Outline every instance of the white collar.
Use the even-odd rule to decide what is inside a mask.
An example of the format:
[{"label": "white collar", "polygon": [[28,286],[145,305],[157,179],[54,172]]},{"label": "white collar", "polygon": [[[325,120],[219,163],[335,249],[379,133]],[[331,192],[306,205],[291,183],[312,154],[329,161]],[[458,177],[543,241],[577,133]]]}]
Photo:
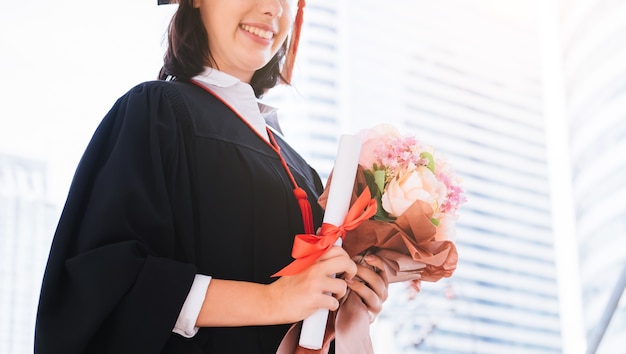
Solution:
[{"label": "white collar", "polygon": [[208,85],[220,87],[224,88],[236,85],[237,84],[242,82],[237,78],[231,75],[210,67],[205,67],[205,70],[201,73],[197,75],[194,79],[202,82]]},{"label": "white collar", "polygon": [[251,86],[248,84],[233,76],[210,67],[206,67],[202,73],[192,78],[202,84],[217,95],[228,104],[243,118],[251,125],[260,136],[267,140],[269,140],[266,130],[266,123],[279,132],[280,130],[276,116],[276,108],[262,103],[258,101]]}]

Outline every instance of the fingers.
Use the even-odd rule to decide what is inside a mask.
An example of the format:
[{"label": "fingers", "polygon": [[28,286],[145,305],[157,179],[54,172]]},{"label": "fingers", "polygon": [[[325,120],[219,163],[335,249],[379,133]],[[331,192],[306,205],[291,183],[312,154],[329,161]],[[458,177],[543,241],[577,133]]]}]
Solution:
[{"label": "fingers", "polygon": [[388,274],[385,270],[385,265],[383,259],[375,255],[369,254],[371,255],[367,255],[364,259],[367,264],[377,270],[376,273],[381,277],[385,284],[385,288],[387,289],[389,284]]},{"label": "fingers", "polygon": [[370,255],[365,258],[367,265],[359,265],[356,279],[347,281],[348,287],[359,295],[364,303],[367,307],[370,313],[372,322],[382,310],[383,304],[388,297],[388,281],[387,276],[384,270],[383,260],[376,256]]},{"label": "fingers", "polygon": [[337,274],[344,274],[344,279],[351,279],[357,274],[357,268],[355,263],[350,258],[347,252],[341,246],[333,246],[324,254],[318,259],[320,270],[323,271],[326,276],[334,276]]},{"label": "fingers", "polygon": [[[321,256],[318,260],[305,270],[295,275],[281,277],[271,285],[271,296],[279,299],[274,302],[279,309],[281,317],[288,321],[294,322],[302,319],[321,308],[325,308],[335,312],[339,306],[339,299],[346,295],[348,288],[353,289],[363,300],[371,314],[377,315],[382,309],[382,305],[387,297],[387,279],[385,273],[379,274],[365,265],[357,266],[344,249],[335,245]],[[377,268],[383,268],[383,262],[378,257],[374,257],[368,264]],[[363,282],[351,281],[358,276]],[[294,312],[294,307],[300,310]]]},{"label": "fingers", "polygon": [[384,278],[384,272],[378,273],[368,267],[360,265],[358,269],[357,277],[361,279],[365,284],[369,288],[374,292],[376,296],[384,302],[388,297],[388,284]]},{"label": "fingers", "polygon": [[368,255],[364,257],[365,262],[369,265],[375,268],[380,270],[384,270],[384,264],[383,259],[373,254],[368,254]]},{"label": "fingers", "polygon": [[388,298],[387,284],[380,275],[368,267],[360,265],[358,267],[357,279],[348,281],[348,287],[358,294],[371,312],[378,314],[382,309],[382,304]]},{"label": "fingers", "polygon": [[[322,308],[329,309],[330,311],[334,311],[338,309],[340,303],[337,297],[330,295],[327,293],[320,293],[317,298],[315,302],[316,306],[314,307],[317,309],[324,309]],[[344,295],[348,288],[344,286],[345,290],[344,291]]]},{"label": "fingers", "polygon": [[338,309],[339,305],[338,299],[346,295],[348,289],[345,280],[338,278],[332,278],[319,272],[313,272],[305,271],[295,275],[289,276],[282,276],[274,282],[268,285],[268,302],[272,304],[275,309],[276,315],[279,319],[279,323],[289,323],[296,322],[305,318],[315,311],[324,308],[334,311]]},{"label": "fingers", "polygon": [[328,296],[327,294],[333,294],[336,298],[340,298],[344,296],[347,292],[348,287],[347,283],[344,279],[336,278],[329,278],[322,280],[323,284],[318,287],[320,293],[324,294]]},{"label": "fingers", "polygon": [[[353,278],[357,272],[357,266],[349,257],[346,251],[342,248],[338,246],[334,246],[324,254],[310,267],[302,274],[307,273],[305,282],[310,286],[309,293],[324,296],[318,300],[327,303],[321,307],[326,307],[332,310],[338,308],[338,303],[334,297],[328,294],[331,294],[338,298],[345,296],[348,288],[345,280],[335,276],[342,273],[346,277]],[[331,301],[328,304],[329,297]]]}]

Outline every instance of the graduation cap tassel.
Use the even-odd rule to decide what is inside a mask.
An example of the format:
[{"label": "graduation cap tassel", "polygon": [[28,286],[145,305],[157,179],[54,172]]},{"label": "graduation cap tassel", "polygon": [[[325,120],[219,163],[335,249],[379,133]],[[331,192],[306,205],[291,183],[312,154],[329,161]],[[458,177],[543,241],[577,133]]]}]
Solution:
[{"label": "graduation cap tassel", "polygon": [[303,10],[305,6],[305,0],[298,0],[298,7],[296,16],[289,44],[286,55],[285,60],[281,73],[281,75],[285,83],[289,84],[291,82],[294,65],[300,37],[301,30],[303,19]]},{"label": "graduation cap tassel", "polygon": [[293,175],[290,170],[288,165],[281,153],[280,148],[275,139],[270,129],[267,129],[268,134],[271,145],[277,153],[282,165],[290,180],[294,188],[293,193],[298,203],[304,227],[304,232],[307,234],[315,234],[313,215],[312,212],[312,208],[305,190],[299,187]]},{"label": "graduation cap tassel", "polygon": [[311,206],[308,200],[306,192],[300,187],[296,187],[293,191],[295,196],[298,201],[299,206],[301,211],[302,218],[304,226],[304,230],[305,234],[315,234],[314,225]]}]

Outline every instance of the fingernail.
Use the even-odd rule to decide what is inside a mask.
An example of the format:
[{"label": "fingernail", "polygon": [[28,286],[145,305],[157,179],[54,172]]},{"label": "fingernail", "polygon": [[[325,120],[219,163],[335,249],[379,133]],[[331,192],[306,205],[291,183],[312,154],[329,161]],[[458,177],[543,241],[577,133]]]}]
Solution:
[{"label": "fingernail", "polygon": [[375,260],[375,256],[371,255],[367,255],[363,258],[366,259],[364,260],[368,262],[373,261]]}]

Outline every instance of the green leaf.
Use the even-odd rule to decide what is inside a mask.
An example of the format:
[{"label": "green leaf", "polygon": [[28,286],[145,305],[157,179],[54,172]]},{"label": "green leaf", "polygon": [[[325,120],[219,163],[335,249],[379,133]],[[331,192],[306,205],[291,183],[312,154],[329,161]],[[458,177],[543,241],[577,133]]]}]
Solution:
[{"label": "green leaf", "polygon": [[364,173],[367,185],[370,189],[372,196],[377,202],[377,211],[373,218],[374,220],[378,220],[388,222],[393,222],[396,218],[389,215],[383,208],[381,199],[384,188],[385,178],[385,170],[366,170]]},{"label": "green leaf", "polygon": [[374,180],[377,186],[379,191],[381,191],[381,195],[383,190],[384,192],[385,175],[385,171],[383,170],[377,170],[373,172],[374,178]]},{"label": "green leaf", "polygon": [[427,152],[423,152],[419,155],[423,158],[428,159],[429,162],[428,163],[426,167],[434,174],[435,172],[435,164],[434,160],[433,155]]},{"label": "green leaf", "polygon": [[435,218],[431,218],[431,222],[436,226],[439,226],[440,222],[439,220]]},{"label": "green leaf", "polygon": [[373,220],[378,220],[387,222],[391,222],[395,220],[396,220],[396,218],[391,216],[386,212],[382,206],[382,202],[380,197],[376,197],[377,207],[377,211],[373,218],[375,219]]},{"label": "green leaf", "polygon": [[368,188],[369,186],[370,192],[372,197],[379,197],[381,196],[381,192],[378,187],[375,181],[374,173],[370,170],[365,170],[364,173],[365,178]]}]

